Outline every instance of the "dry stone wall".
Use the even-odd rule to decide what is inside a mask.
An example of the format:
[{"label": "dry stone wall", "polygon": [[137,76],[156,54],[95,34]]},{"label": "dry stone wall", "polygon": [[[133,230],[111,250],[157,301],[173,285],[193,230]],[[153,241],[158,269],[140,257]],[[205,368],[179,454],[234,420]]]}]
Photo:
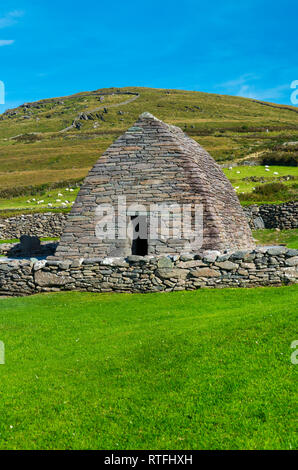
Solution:
[{"label": "dry stone wall", "polygon": [[251,229],[257,229],[268,228],[291,229],[298,228],[298,204],[297,200],[292,202],[284,203],[285,204],[274,205],[266,204],[258,206],[259,205],[246,206],[244,209],[245,214],[249,222]]},{"label": "dry stone wall", "polygon": [[290,249],[280,246],[264,247],[251,251],[242,251],[221,254],[216,251],[208,251],[199,255],[163,256],[159,257],[149,256],[144,257],[132,256],[125,258],[87,259],[69,261],[63,260],[44,260],[30,259],[16,260],[0,258],[0,296],[20,296],[43,292],[71,291],[75,290],[93,292],[152,292],[190,290],[207,288],[270,286],[278,286],[285,284],[297,283],[298,275],[298,250]]},{"label": "dry stone wall", "polygon": [[40,238],[45,237],[60,237],[68,215],[64,213],[36,213],[34,214],[28,214],[7,218],[0,218],[0,240],[18,239],[23,235],[27,235],[36,236]]}]

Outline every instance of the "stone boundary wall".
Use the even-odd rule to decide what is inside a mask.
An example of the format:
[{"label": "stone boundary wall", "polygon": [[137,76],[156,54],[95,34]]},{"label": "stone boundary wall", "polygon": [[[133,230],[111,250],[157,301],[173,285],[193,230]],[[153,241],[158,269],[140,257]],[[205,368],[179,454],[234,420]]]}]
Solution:
[{"label": "stone boundary wall", "polygon": [[289,249],[281,246],[259,248],[253,251],[240,251],[230,254],[221,254],[215,251],[206,252],[200,255],[189,255],[158,257],[149,256],[145,257],[133,256],[126,258],[115,258],[63,261],[27,259],[19,260],[0,258],[0,296],[20,296],[43,292],[71,291],[106,292],[163,292],[209,288],[271,286],[279,286],[285,284],[297,283],[298,275],[298,250]]},{"label": "stone boundary wall", "polygon": [[32,214],[27,214],[6,218],[0,218],[0,240],[19,239],[21,235],[29,235],[36,236],[40,238],[49,237],[60,237],[68,214],[62,213],[36,213]]},{"label": "stone boundary wall", "polygon": [[266,204],[262,205],[254,205],[243,207],[245,214],[248,219],[251,229],[259,229],[266,228],[270,229],[274,228],[285,229],[291,229],[298,228],[298,201],[293,201],[291,202],[275,205]]},{"label": "stone boundary wall", "polygon": [[256,159],[247,160],[239,162],[229,162],[221,164],[219,164],[220,168],[224,169],[226,168],[230,168],[248,166],[256,166],[260,165],[260,159],[257,157],[254,158]]},{"label": "stone boundary wall", "polygon": [[[68,215],[64,213],[36,213],[17,216],[5,219],[0,219],[0,240],[20,238],[23,234],[41,237],[60,237],[64,227]],[[243,207],[245,215],[248,219],[249,223],[251,229],[266,228],[274,228],[285,229],[298,228],[298,202],[289,202],[284,204],[276,205],[267,204],[263,205],[254,205]]]}]

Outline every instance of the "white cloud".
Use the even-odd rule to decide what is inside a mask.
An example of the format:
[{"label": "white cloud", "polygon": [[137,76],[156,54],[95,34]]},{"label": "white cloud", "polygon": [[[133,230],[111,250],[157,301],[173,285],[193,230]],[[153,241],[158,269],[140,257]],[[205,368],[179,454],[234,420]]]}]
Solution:
[{"label": "white cloud", "polygon": [[244,97],[253,99],[257,99],[256,95],[252,87],[248,85],[242,85],[237,93],[237,96],[242,97]]},{"label": "white cloud", "polygon": [[8,15],[10,15],[12,17],[16,17],[18,18],[23,16],[24,15],[24,11],[20,10],[15,10],[8,13]]},{"label": "white cloud", "polygon": [[228,89],[233,89],[242,85],[243,85],[249,81],[253,80],[257,80],[259,77],[256,75],[251,73],[247,73],[233,80],[222,83],[216,86],[221,87]]},{"label": "white cloud", "polygon": [[15,10],[8,13],[2,17],[0,17],[0,29],[8,27],[13,25],[18,22],[16,20],[24,15],[24,12],[20,10]]},{"label": "white cloud", "polygon": [[274,88],[262,89],[256,89],[254,86],[244,85],[241,87],[236,96],[249,98],[259,100],[266,100],[270,101],[271,100],[275,100],[279,99],[283,97],[285,91],[289,89],[289,84],[284,84],[286,85],[281,85]]},{"label": "white cloud", "polygon": [[270,101],[277,100],[281,99],[284,95],[285,90],[289,89],[289,85],[280,85],[276,87],[272,88],[264,88],[264,83],[262,83],[262,77],[252,73],[248,73],[229,81],[219,84],[218,87],[223,93],[241,97],[259,100]]},{"label": "white cloud", "polygon": [[0,40],[0,47],[4,46],[11,45],[16,41],[12,40]]}]

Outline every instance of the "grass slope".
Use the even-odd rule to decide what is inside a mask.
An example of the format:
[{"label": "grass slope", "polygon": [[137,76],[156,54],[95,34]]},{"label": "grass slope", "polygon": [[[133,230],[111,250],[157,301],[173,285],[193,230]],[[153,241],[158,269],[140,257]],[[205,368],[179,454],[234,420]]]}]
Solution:
[{"label": "grass slope", "polygon": [[271,229],[261,229],[259,230],[254,230],[253,235],[258,245],[279,245],[283,244],[290,248],[298,249],[298,229],[281,230]]},{"label": "grass slope", "polygon": [[297,449],[296,418],[295,414],[297,399],[297,367],[290,362],[291,342],[297,338],[297,286],[279,288],[236,289],[139,295],[113,294],[63,293],[12,299],[0,299],[1,318],[0,337],[6,347],[6,364],[0,366],[1,379],[0,422],[0,449],[282,449]]},{"label": "grass slope", "polygon": [[[0,117],[0,191],[10,189],[13,196],[13,190],[33,186],[83,178],[94,163],[108,146],[132,124],[143,111],[149,111],[166,122],[180,126],[192,137],[203,145],[217,161],[236,160],[262,155],[264,151],[269,151],[272,159],[272,149],[277,148],[288,155],[297,154],[297,147],[282,147],[283,142],[298,141],[298,113],[296,108],[277,105],[266,106],[260,102],[244,98],[178,90],[168,90],[132,87],[123,89],[104,89],[61,98],[45,100],[20,107],[12,112],[7,112]],[[81,111],[90,115],[91,120],[79,119],[80,129],[71,128],[68,132],[59,132],[71,124]],[[127,92],[140,95],[126,95]],[[128,102],[132,97],[134,101]]]},{"label": "grass slope", "polygon": [[265,203],[280,203],[297,199],[297,190],[298,168],[289,166],[269,166],[267,167],[263,166],[237,166],[230,169],[223,169],[223,171],[229,179],[233,186],[242,204],[251,204],[256,203],[260,204]]}]

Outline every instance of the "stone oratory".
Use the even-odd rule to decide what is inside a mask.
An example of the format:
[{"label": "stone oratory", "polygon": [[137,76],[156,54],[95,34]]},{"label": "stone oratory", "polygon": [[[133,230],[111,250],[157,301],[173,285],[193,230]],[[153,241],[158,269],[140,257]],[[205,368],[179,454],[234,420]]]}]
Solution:
[{"label": "stone oratory", "polygon": [[[146,112],[141,114],[137,122],[112,144],[99,159],[86,178],[69,215],[55,257],[61,259],[99,258],[155,255],[179,255],[183,253],[197,253],[208,250],[233,251],[240,249],[253,249],[254,243],[250,228],[233,187],[213,158],[199,144],[189,137],[179,128],[167,124]],[[173,236],[181,226],[182,207],[190,207],[193,215],[197,206],[202,208],[201,216],[203,221],[200,236],[197,243],[194,231],[180,230],[181,236]],[[151,227],[155,217],[150,217],[150,208],[160,206],[173,208],[168,223],[170,236],[166,237],[157,223],[153,237]],[[104,237],[98,237],[98,225],[102,224],[99,214],[105,206],[108,223],[115,222],[115,230]],[[130,227],[126,235],[118,228],[120,220]],[[126,209],[119,209],[119,201],[126,203]]]}]

